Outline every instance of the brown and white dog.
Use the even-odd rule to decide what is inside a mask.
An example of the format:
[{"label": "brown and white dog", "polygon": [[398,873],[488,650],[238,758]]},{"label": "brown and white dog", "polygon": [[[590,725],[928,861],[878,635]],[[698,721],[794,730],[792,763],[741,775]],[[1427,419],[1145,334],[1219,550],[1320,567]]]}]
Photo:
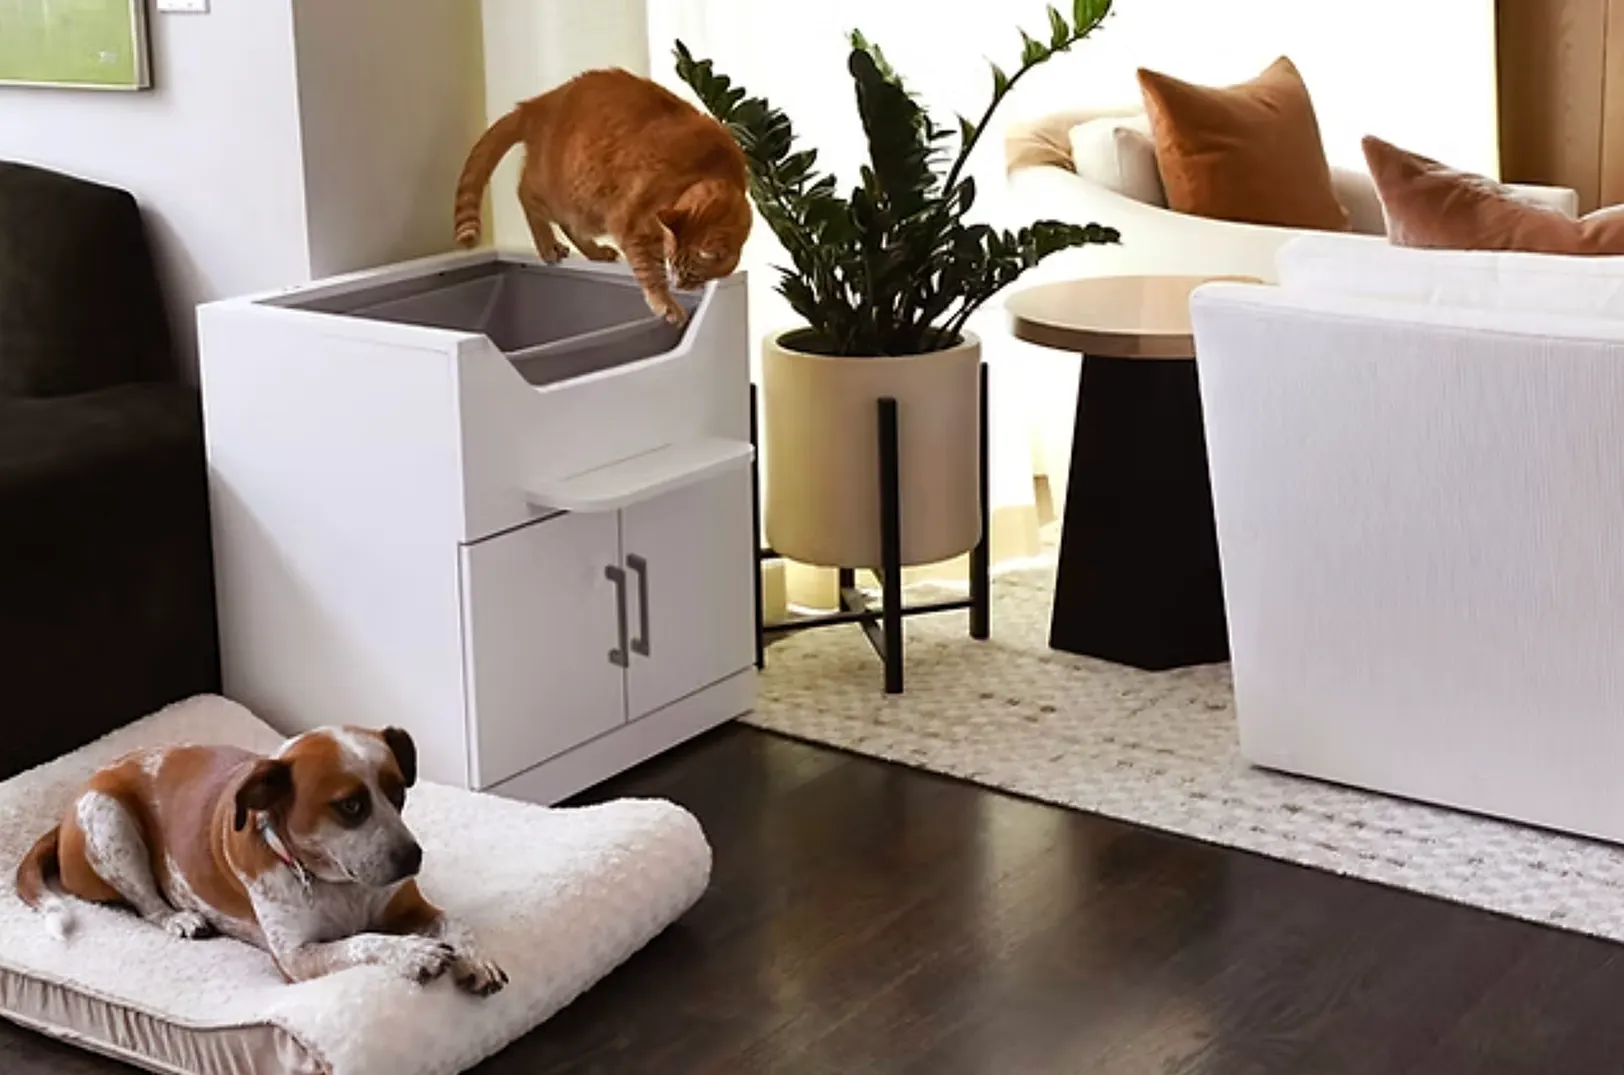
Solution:
[{"label": "brown and white dog", "polygon": [[127,905],[148,921],[183,939],[225,934],[264,948],[288,981],[302,981],[361,964],[383,965],[416,982],[427,982],[449,971],[462,990],[488,996],[508,983],[506,973],[479,953],[469,930],[426,900],[413,879],[421,867],[422,849],[401,818],[407,789],[416,781],[416,747],[404,730],[327,727],[296,736],[270,758],[232,747],[188,746],[141,751],[123,757],[95,774],[71,804],[58,827],[40,839],[18,867],[17,889],[21,899],[44,914],[47,930],[64,937],[71,923],[68,903],[48,886],[55,874],[65,892],[86,901]]}]

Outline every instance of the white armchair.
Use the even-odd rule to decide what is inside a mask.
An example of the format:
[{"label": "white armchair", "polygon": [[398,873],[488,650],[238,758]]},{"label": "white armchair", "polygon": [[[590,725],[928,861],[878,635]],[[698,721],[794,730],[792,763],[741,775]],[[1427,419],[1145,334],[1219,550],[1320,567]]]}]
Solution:
[{"label": "white armchair", "polygon": [[1261,766],[1602,838],[1624,842],[1624,517],[1624,259],[1404,250],[1329,236],[1300,240],[1281,251],[1278,287],[1216,284],[1197,290],[1192,307],[1230,634],[1242,754]]}]

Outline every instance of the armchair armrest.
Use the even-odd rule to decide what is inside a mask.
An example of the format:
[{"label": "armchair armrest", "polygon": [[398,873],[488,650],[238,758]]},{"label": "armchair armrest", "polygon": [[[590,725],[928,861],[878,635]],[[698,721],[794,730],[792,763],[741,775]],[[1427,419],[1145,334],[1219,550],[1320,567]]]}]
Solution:
[{"label": "armchair armrest", "polygon": [[[185,386],[160,383],[138,383],[82,394],[41,399],[0,400],[0,518],[23,525],[30,519],[29,498],[36,494],[57,500],[72,481],[97,481],[97,475],[134,475],[153,455],[195,457],[202,466],[201,409],[195,391]],[[99,509],[87,502],[83,509],[93,514]]]},{"label": "armchair armrest", "polygon": [[70,396],[0,401],[0,593],[0,650],[6,654],[7,708],[0,726],[0,778],[59,755],[179,698],[219,688],[206,469],[200,405],[195,391],[182,385],[147,383]]}]

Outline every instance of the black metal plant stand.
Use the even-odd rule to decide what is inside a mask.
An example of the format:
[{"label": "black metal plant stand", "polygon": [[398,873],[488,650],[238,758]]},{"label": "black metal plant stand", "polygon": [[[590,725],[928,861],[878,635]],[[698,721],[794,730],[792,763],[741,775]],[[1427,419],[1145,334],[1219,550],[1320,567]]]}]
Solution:
[{"label": "black metal plant stand", "polygon": [[[882,564],[871,569],[881,584],[881,602],[876,608],[856,586],[856,568],[838,568],[839,611],[822,615],[802,617],[771,625],[765,624],[760,563],[784,558],[771,548],[760,549],[755,581],[757,636],[757,668],[765,667],[766,637],[832,625],[859,624],[883,663],[886,694],[904,692],[903,618],[968,609],[971,638],[983,641],[990,636],[990,510],[988,459],[988,369],[984,362],[978,370],[978,489],[980,537],[970,554],[970,596],[966,599],[902,604],[901,527],[899,489],[899,410],[896,400],[888,397],[878,400],[878,451]],[[759,459],[752,465],[754,534],[760,535],[760,507]],[[759,452],[759,415],[755,386],[751,390],[751,440]]]}]

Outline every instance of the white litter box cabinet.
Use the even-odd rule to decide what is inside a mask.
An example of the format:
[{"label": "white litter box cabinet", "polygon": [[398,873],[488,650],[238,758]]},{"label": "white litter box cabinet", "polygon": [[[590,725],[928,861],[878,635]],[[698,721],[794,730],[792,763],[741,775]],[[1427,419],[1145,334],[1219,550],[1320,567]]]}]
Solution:
[{"label": "white litter box cabinet", "polygon": [[692,316],[681,330],[652,316],[626,269],[577,261],[557,266],[489,251],[450,255],[201,307],[198,317],[225,690],[287,734],[327,723],[404,726],[415,737],[425,778],[541,802],[554,802],[753,707],[756,545],[752,501],[745,279],[737,275],[680,298]]}]

